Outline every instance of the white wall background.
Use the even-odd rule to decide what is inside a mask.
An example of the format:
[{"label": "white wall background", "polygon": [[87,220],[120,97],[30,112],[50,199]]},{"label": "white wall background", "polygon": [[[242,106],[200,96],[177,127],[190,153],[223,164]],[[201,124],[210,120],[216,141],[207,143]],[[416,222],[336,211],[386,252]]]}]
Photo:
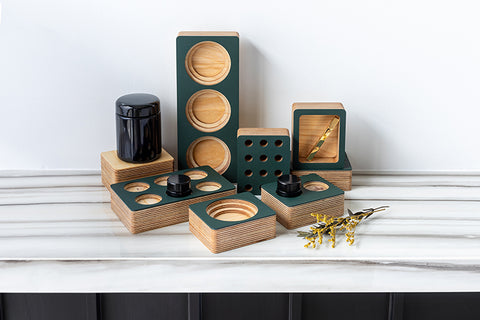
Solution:
[{"label": "white wall background", "polygon": [[241,126],[290,127],[292,103],[298,101],[341,101],[347,109],[347,150],[355,169],[373,171],[459,171],[480,172],[479,124],[480,110],[480,79],[479,2],[474,0],[376,0],[256,1],[196,0],[176,1],[142,0],[1,0],[3,13],[0,28],[0,169],[99,169],[99,152],[115,149],[114,120],[114,101],[120,95],[132,92],[149,92],[159,96],[162,103],[164,145],[172,154],[176,152],[175,36],[180,30],[236,30],[241,36]]}]

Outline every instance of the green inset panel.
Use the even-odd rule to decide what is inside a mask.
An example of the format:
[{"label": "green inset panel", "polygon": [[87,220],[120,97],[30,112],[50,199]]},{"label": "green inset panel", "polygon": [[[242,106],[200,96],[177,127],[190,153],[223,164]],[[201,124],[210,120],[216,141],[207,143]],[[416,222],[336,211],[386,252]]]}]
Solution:
[{"label": "green inset panel", "polygon": [[[302,182],[302,194],[297,197],[283,197],[276,194],[277,183],[275,182],[263,185],[262,187],[265,191],[274,196],[287,207],[292,207],[315,201],[316,201],[344,194],[344,191],[334,185],[328,181],[315,174],[311,174],[300,177]],[[325,184],[328,188],[322,191],[312,191],[307,189],[306,186],[309,182],[319,182]]]},{"label": "green inset panel", "polygon": [[[238,194],[221,198],[194,204],[189,206],[189,209],[193,211],[211,230],[216,230],[263,218],[276,215],[276,213],[270,208],[262,202],[255,196],[249,192],[244,192]],[[226,200],[229,199],[233,199],[246,201],[254,205],[258,209],[257,213],[253,216],[247,219],[239,221],[225,221],[216,219],[210,216],[207,212],[207,207],[211,204],[218,201]]]},{"label": "green inset panel", "polygon": [[224,33],[219,34],[193,32],[195,33],[180,33],[176,40],[177,82],[177,122],[178,144],[178,165],[181,170],[198,165],[209,165],[225,176],[229,181],[236,181],[237,168],[236,163],[236,135],[239,125],[239,36],[235,33]]},{"label": "green inset panel", "polygon": [[[152,176],[123,182],[111,185],[112,190],[118,195],[131,211],[137,211],[172,203],[178,202],[211,194],[223,192],[230,190],[234,190],[235,186],[230,182],[219,174],[209,166],[203,166],[201,167],[182,170],[165,174]],[[172,197],[166,194],[166,177],[177,174],[185,174],[190,176],[191,180],[192,193],[184,197]],[[135,200],[144,195],[150,195],[162,197],[160,202],[149,204],[142,204]],[[136,192],[127,191],[129,184],[133,191],[137,185],[140,190],[147,186],[144,190]],[[159,185],[160,181],[165,181],[164,185]],[[217,190],[212,190],[217,188]]]},{"label": "green inset panel", "polygon": [[238,157],[237,164],[238,168],[237,173],[237,187],[240,192],[249,191],[254,194],[259,195],[261,191],[260,189],[261,185],[274,181],[281,175],[290,173],[290,137],[281,135],[240,135],[237,139],[237,153]]}]

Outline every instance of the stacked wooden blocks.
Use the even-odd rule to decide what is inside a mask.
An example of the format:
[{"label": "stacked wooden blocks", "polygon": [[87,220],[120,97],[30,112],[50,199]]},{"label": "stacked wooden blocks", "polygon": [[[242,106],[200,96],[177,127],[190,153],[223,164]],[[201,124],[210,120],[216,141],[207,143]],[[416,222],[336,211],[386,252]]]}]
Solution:
[{"label": "stacked wooden blocks", "polygon": [[236,195],[208,201],[191,205],[189,209],[189,224],[190,230],[212,253],[219,253],[252,244],[261,241],[274,238],[276,234],[276,219],[275,212],[250,193],[242,193]]},{"label": "stacked wooden blocks", "polygon": [[[179,223],[188,221],[188,206],[194,203],[205,201],[231,195],[236,193],[235,186],[208,166],[192,169],[183,170],[167,174],[151,176],[144,178],[127,181],[111,185],[112,190],[111,194],[112,198],[111,205],[113,210],[131,233],[138,233]],[[191,178],[191,192],[189,195],[178,197],[171,196],[166,193],[167,189],[167,181],[169,177],[175,175],[185,175]]]},{"label": "stacked wooden blocks", "polygon": [[237,32],[180,32],[177,38],[177,111],[178,153],[179,169],[190,168],[206,165],[210,166],[231,181],[236,181],[236,135],[239,125],[239,37]]},{"label": "stacked wooden blocks", "polygon": [[159,174],[172,172],[174,168],[174,158],[165,150],[163,148],[160,158],[154,161],[145,163],[131,163],[120,160],[117,155],[116,151],[110,151],[101,153],[101,166],[102,184],[111,192],[111,185],[117,183],[130,180],[149,176]]},{"label": "stacked wooden blocks", "polygon": [[260,194],[260,186],[265,183],[276,181],[277,177],[290,172],[290,138],[288,129],[278,128],[242,128],[238,130],[237,139],[237,154],[238,158],[237,163],[238,168],[237,173],[238,192],[249,191],[255,194]]},{"label": "stacked wooden blocks", "polygon": [[294,103],[292,109],[292,124],[293,132],[292,143],[293,173],[300,176],[307,174],[315,173],[332,182],[341,189],[345,191],[351,190],[352,170],[350,163],[346,155],[345,150],[346,113],[341,103]]},{"label": "stacked wooden blocks", "polygon": [[313,213],[321,213],[335,217],[343,215],[344,211],[344,192],[340,189],[328,181],[315,174],[300,177],[303,184],[301,192],[298,196],[288,197],[282,196],[277,193],[277,182],[262,185],[261,200],[276,212],[278,221],[288,229],[292,229],[312,224],[316,222],[316,218],[311,215]]}]

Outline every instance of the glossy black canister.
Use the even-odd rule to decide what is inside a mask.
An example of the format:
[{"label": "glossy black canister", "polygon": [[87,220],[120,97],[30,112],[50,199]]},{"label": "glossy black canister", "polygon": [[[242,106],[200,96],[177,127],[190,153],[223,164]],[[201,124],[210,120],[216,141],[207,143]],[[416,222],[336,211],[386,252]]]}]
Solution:
[{"label": "glossy black canister", "polygon": [[134,163],[143,163],[152,161],[158,159],[162,151],[161,130],[161,123],[160,100],[155,96],[150,94],[140,93],[135,93],[122,96],[116,100],[116,121],[117,153],[119,158],[124,161]]}]

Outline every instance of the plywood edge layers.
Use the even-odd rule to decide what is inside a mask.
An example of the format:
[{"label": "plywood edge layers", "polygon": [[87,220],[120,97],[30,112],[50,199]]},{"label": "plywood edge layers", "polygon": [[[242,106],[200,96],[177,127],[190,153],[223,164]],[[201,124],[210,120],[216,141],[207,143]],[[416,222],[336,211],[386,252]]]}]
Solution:
[{"label": "plywood edge layers", "polygon": [[284,128],[239,128],[237,132],[237,137],[244,136],[290,136],[289,131],[288,129]]}]

